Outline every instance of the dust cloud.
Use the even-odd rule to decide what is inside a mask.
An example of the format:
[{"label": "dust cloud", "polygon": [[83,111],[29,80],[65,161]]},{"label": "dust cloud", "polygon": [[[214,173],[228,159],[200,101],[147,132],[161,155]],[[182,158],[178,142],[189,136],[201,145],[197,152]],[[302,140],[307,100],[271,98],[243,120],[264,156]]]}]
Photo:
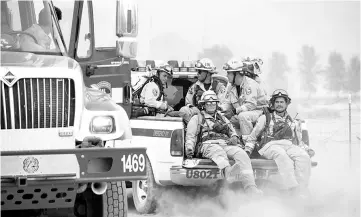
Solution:
[{"label": "dust cloud", "polygon": [[259,199],[250,199],[246,197],[242,191],[238,192],[225,188],[221,189],[220,193],[216,195],[211,193],[205,189],[200,190],[195,189],[175,188],[163,191],[159,201],[160,205],[157,216],[190,217],[218,217],[225,216],[229,217],[248,216],[256,217],[260,216],[273,217],[338,217],[343,216],[352,217],[360,216],[360,140],[356,139],[360,137],[360,112],[353,113],[352,126],[352,152],[350,161],[350,153],[348,141],[348,121],[347,113],[341,112],[339,117],[335,118],[318,118],[308,119],[308,128],[310,135],[311,147],[316,151],[316,155],[311,159],[318,162],[318,166],[312,169],[312,174],[310,180],[309,189],[311,193],[311,198],[305,201],[298,200],[273,191],[269,191],[265,190],[266,195]]}]

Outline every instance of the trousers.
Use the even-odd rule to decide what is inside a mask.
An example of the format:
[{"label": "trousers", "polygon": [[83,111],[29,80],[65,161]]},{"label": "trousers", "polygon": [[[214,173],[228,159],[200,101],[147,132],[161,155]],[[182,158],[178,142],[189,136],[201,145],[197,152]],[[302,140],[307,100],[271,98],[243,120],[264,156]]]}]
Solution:
[{"label": "trousers", "polygon": [[237,115],[234,115],[230,120],[234,127],[241,130],[240,131],[241,135],[250,135],[253,129],[253,123],[255,123],[259,117],[260,116],[262,115],[263,111],[261,110],[254,110],[252,111],[241,112]]},{"label": "trousers", "polygon": [[259,150],[259,154],[267,159],[275,160],[278,167],[279,173],[282,179],[282,183],[283,188],[287,189],[299,186],[307,187],[311,173],[311,160],[309,156],[306,151],[295,145],[291,141],[287,140],[273,140],[275,141],[268,142],[263,148]]},{"label": "trousers", "polygon": [[256,186],[253,171],[251,164],[251,160],[243,149],[237,146],[231,146],[224,143],[212,143],[212,141],[207,141],[202,144],[200,151],[203,157],[208,158],[214,161],[220,169],[224,169],[225,167],[230,166],[229,159],[235,161],[235,164],[239,164],[241,169],[239,178],[244,188],[251,186]]}]

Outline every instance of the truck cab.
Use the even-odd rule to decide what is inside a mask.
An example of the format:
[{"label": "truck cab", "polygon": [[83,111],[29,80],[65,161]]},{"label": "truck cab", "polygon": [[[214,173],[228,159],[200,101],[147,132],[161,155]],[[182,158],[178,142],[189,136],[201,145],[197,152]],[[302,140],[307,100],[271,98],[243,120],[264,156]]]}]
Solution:
[{"label": "truck cab", "polygon": [[[84,63],[85,60],[90,61],[94,53],[92,32],[86,35],[79,36],[84,27],[80,23],[92,27],[92,1],[66,1],[64,5],[73,9],[70,15],[63,9],[63,15],[69,15],[71,33],[66,37],[75,43],[67,43],[59,23],[62,17],[51,1],[1,1],[1,26],[0,106],[1,182],[1,205],[2,215],[14,210],[21,212],[31,210],[40,214],[54,209],[71,208],[76,216],[125,216],[127,211],[125,180],[146,179],[146,147],[114,147],[115,142],[129,144],[133,140],[125,100],[118,100],[126,98],[126,85],[121,86],[122,90],[116,90],[117,94],[110,95],[101,85],[93,86],[86,83],[87,74],[106,68],[107,65]],[[115,1],[119,29],[125,28],[128,18],[137,16],[133,9],[126,9],[122,1]],[[120,46],[114,50],[116,65],[123,68],[128,54]],[[88,23],[79,19],[87,16]],[[85,43],[81,45],[80,40],[84,39]],[[124,15],[126,10],[130,16]],[[121,40],[113,42],[121,44]],[[11,212],[11,216],[19,216]],[[119,98],[115,102],[115,95]]]}]

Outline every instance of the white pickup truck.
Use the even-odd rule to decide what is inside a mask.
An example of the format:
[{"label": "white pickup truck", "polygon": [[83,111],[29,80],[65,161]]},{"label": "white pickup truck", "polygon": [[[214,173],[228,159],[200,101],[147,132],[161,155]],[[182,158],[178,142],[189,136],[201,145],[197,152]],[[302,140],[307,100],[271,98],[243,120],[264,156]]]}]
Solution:
[{"label": "white pickup truck", "polygon": [[[185,157],[184,149],[185,135],[185,125],[181,117],[164,117],[164,115],[159,114],[155,116],[144,116],[130,119],[133,137],[132,144],[140,144],[147,147],[148,164],[147,171],[148,179],[136,181],[132,182],[133,197],[135,206],[138,212],[145,214],[154,212],[157,206],[157,199],[155,195],[157,188],[176,185],[183,186],[210,186],[222,181],[219,168],[211,159],[194,159],[190,160]],[[196,72],[190,68],[175,70],[173,78],[171,82],[171,86],[168,85],[168,89],[174,89],[174,91],[164,91],[167,95],[169,104],[178,109],[184,105],[184,98],[188,89],[196,80]],[[252,164],[257,184],[266,183],[265,181],[270,180],[271,176],[276,175],[278,170],[274,161],[263,159],[255,152],[251,156]],[[225,76],[215,75],[213,79],[218,79],[226,84],[228,79]],[[308,144],[308,133],[303,123],[305,144]],[[133,72],[132,79],[137,76],[137,72]],[[311,166],[316,166],[317,162],[313,162]],[[174,98],[169,96],[170,93]],[[231,160],[231,164],[235,163]]]}]

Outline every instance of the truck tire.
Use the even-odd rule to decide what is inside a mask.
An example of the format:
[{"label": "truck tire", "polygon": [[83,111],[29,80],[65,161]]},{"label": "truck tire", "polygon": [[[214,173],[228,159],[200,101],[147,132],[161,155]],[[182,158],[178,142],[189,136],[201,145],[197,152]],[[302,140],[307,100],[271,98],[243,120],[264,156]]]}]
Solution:
[{"label": "truck tire", "polygon": [[141,214],[149,214],[154,213],[157,207],[157,194],[160,189],[160,187],[155,181],[153,172],[152,167],[148,158],[147,159],[147,165],[146,169],[147,173],[147,180],[144,180],[132,181],[132,194],[135,207],[137,211]]},{"label": "truck tire", "polygon": [[86,214],[78,215],[75,216],[94,217],[123,217],[127,216],[128,207],[127,200],[126,190],[124,181],[120,182],[107,182],[107,188],[106,192],[102,195],[95,195],[89,187],[83,194],[85,203]]}]

